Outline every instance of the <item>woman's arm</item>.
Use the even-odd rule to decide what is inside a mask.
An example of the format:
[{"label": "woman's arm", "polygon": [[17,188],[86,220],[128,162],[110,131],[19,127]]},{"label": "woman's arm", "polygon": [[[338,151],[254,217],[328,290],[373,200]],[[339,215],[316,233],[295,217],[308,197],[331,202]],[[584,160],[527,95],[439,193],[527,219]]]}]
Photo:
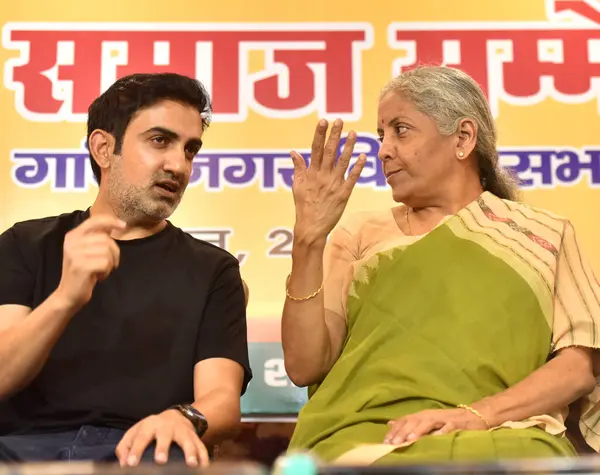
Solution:
[{"label": "woman's arm", "polygon": [[581,347],[568,347],[559,351],[556,356],[543,366],[515,385],[495,395],[474,403],[472,407],[480,413],[492,428],[508,421],[519,421],[534,416],[552,413],[560,410],[587,394],[591,393],[596,384],[593,368],[592,354],[593,350]]},{"label": "woman's arm", "polygon": [[[340,219],[366,160],[363,153],[345,179],[356,139],[356,134],[350,130],[343,150],[336,162],[343,124],[339,119],[334,122],[328,140],[326,136],[328,123],[322,119],[316,129],[311,150],[310,165],[307,169],[303,156],[292,151],[294,166],[293,193],[296,215],[292,256],[292,271],[286,286],[286,298],[282,318],[282,342],[285,366],[288,376],[297,386],[306,386],[318,383],[323,379],[338,357],[346,334],[346,324],[344,318],[326,309],[324,294],[332,288],[325,288],[324,254],[327,238]],[[334,271],[344,273],[347,267],[340,261]]]},{"label": "woman's arm", "polygon": [[[283,310],[281,331],[285,365],[288,376],[299,387],[320,383],[338,358],[346,332],[345,320],[328,314],[324,307],[323,289],[312,298],[301,301],[286,299]],[[288,290],[292,295],[303,296],[313,293],[323,284],[323,264],[324,244],[307,245],[295,241],[292,253],[293,260],[291,277],[288,283]]]},{"label": "woman's arm", "polygon": [[384,443],[399,444],[413,441],[425,435],[433,433],[441,434],[459,430],[483,430],[501,425],[509,421],[519,421],[535,416],[550,414],[567,406],[593,390],[595,385],[591,349],[580,347],[568,347],[559,351],[553,359],[518,383],[501,392],[474,403],[470,406],[475,412],[463,408],[432,410],[423,411],[390,421],[390,429],[384,439]]}]

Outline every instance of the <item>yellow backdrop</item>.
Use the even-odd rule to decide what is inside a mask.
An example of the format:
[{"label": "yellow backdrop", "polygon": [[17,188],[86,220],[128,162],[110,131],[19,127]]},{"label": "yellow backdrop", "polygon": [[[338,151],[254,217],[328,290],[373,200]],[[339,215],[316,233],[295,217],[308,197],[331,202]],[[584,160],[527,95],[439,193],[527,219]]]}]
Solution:
[{"label": "yellow backdrop", "polygon": [[370,164],[351,200],[347,212],[393,204],[376,161],[376,102],[379,89],[398,71],[417,62],[442,62],[468,70],[486,90],[497,120],[503,165],[516,167],[523,181],[524,200],[571,218],[596,271],[600,269],[598,190],[600,182],[600,28],[600,2],[572,0],[443,1],[395,2],[376,0],[361,4],[337,0],[292,2],[269,0],[210,2],[135,0],[107,0],[91,5],[75,0],[3,2],[1,10],[3,86],[0,90],[0,226],[2,230],[21,220],[85,208],[93,201],[96,191],[83,142],[86,105],[118,76],[137,71],[173,70],[197,76],[210,88],[215,104],[214,123],[205,135],[205,149],[197,159],[191,185],[171,221],[201,238],[220,244],[241,259],[243,275],[251,290],[248,317],[256,367],[254,392],[269,389],[287,404],[280,407],[255,400],[246,404],[245,412],[294,412],[304,396],[284,376],[279,344],[268,348],[259,344],[277,341],[285,278],[290,268],[290,233],[294,216],[289,183],[291,164],[288,153],[291,148],[307,152],[318,117],[342,117],[361,137],[360,149],[369,152]]}]

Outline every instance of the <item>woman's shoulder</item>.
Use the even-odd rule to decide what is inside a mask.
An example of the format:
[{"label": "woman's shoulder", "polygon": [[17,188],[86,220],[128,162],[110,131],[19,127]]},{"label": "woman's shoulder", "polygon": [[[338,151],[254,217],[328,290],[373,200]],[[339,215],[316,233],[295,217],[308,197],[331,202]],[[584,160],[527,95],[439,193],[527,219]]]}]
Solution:
[{"label": "woman's shoulder", "polygon": [[337,227],[344,230],[352,235],[361,235],[366,232],[369,233],[375,230],[380,231],[385,230],[394,231],[396,225],[393,213],[393,209],[389,206],[384,208],[363,210],[358,210],[344,214]]},{"label": "woman's shoulder", "polygon": [[562,235],[566,226],[570,223],[568,217],[557,213],[547,208],[521,201],[515,201],[506,199],[502,199],[495,197],[506,209],[505,217],[511,219],[518,224],[525,227],[540,225]]},{"label": "woman's shoulder", "polygon": [[332,241],[351,250],[356,259],[361,259],[368,255],[375,250],[381,248],[403,236],[395,220],[392,207],[357,211],[345,214],[332,235]]}]

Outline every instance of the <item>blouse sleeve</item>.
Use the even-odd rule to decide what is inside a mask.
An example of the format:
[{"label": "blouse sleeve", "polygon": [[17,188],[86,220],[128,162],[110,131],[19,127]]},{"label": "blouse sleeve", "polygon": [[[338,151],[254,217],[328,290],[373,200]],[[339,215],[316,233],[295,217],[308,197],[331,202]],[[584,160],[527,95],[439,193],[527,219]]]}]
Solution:
[{"label": "blouse sleeve", "polygon": [[330,235],[326,247],[324,257],[324,308],[346,319],[346,299],[350,283],[352,279],[353,269],[352,263],[359,259],[359,241],[352,224],[352,220],[345,220],[336,227]]},{"label": "blouse sleeve", "polygon": [[574,228],[571,223],[566,221],[555,274],[553,341],[555,351],[571,346],[582,346],[592,348],[600,348],[600,287],[589,262],[583,254],[578,244]]},{"label": "blouse sleeve", "polygon": [[[554,352],[572,346],[586,347],[594,350],[600,348],[600,285],[589,262],[584,255],[578,243],[573,225],[568,220],[565,225],[561,246],[557,262],[555,278],[553,339]],[[579,423],[580,430],[588,445],[596,451],[600,451],[600,388],[598,384],[592,393],[582,398],[581,403],[581,415]]]}]

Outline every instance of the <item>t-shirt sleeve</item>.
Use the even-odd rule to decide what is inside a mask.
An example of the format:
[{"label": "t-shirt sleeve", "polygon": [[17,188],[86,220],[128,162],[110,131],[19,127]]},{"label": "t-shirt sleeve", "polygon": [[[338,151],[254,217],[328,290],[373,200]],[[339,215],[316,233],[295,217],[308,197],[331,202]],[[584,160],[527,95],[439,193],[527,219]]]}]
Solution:
[{"label": "t-shirt sleeve", "polygon": [[211,358],[227,358],[240,364],[244,371],[244,380],[242,388],[243,395],[252,377],[249,360],[247,333],[245,295],[237,261],[222,268],[216,278],[209,294],[202,319],[199,338],[196,351],[196,362]]},{"label": "t-shirt sleeve", "polygon": [[556,267],[555,277],[553,341],[555,351],[571,346],[582,346],[592,348],[600,348],[600,285],[589,262],[584,255],[578,244],[574,228],[571,223],[567,221],[564,229],[563,236]]},{"label": "t-shirt sleeve", "polygon": [[14,228],[9,228],[0,235],[0,305],[11,304],[23,305],[32,308],[33,304],[33,296],[35,284],[34,276],[28,268]]}]

